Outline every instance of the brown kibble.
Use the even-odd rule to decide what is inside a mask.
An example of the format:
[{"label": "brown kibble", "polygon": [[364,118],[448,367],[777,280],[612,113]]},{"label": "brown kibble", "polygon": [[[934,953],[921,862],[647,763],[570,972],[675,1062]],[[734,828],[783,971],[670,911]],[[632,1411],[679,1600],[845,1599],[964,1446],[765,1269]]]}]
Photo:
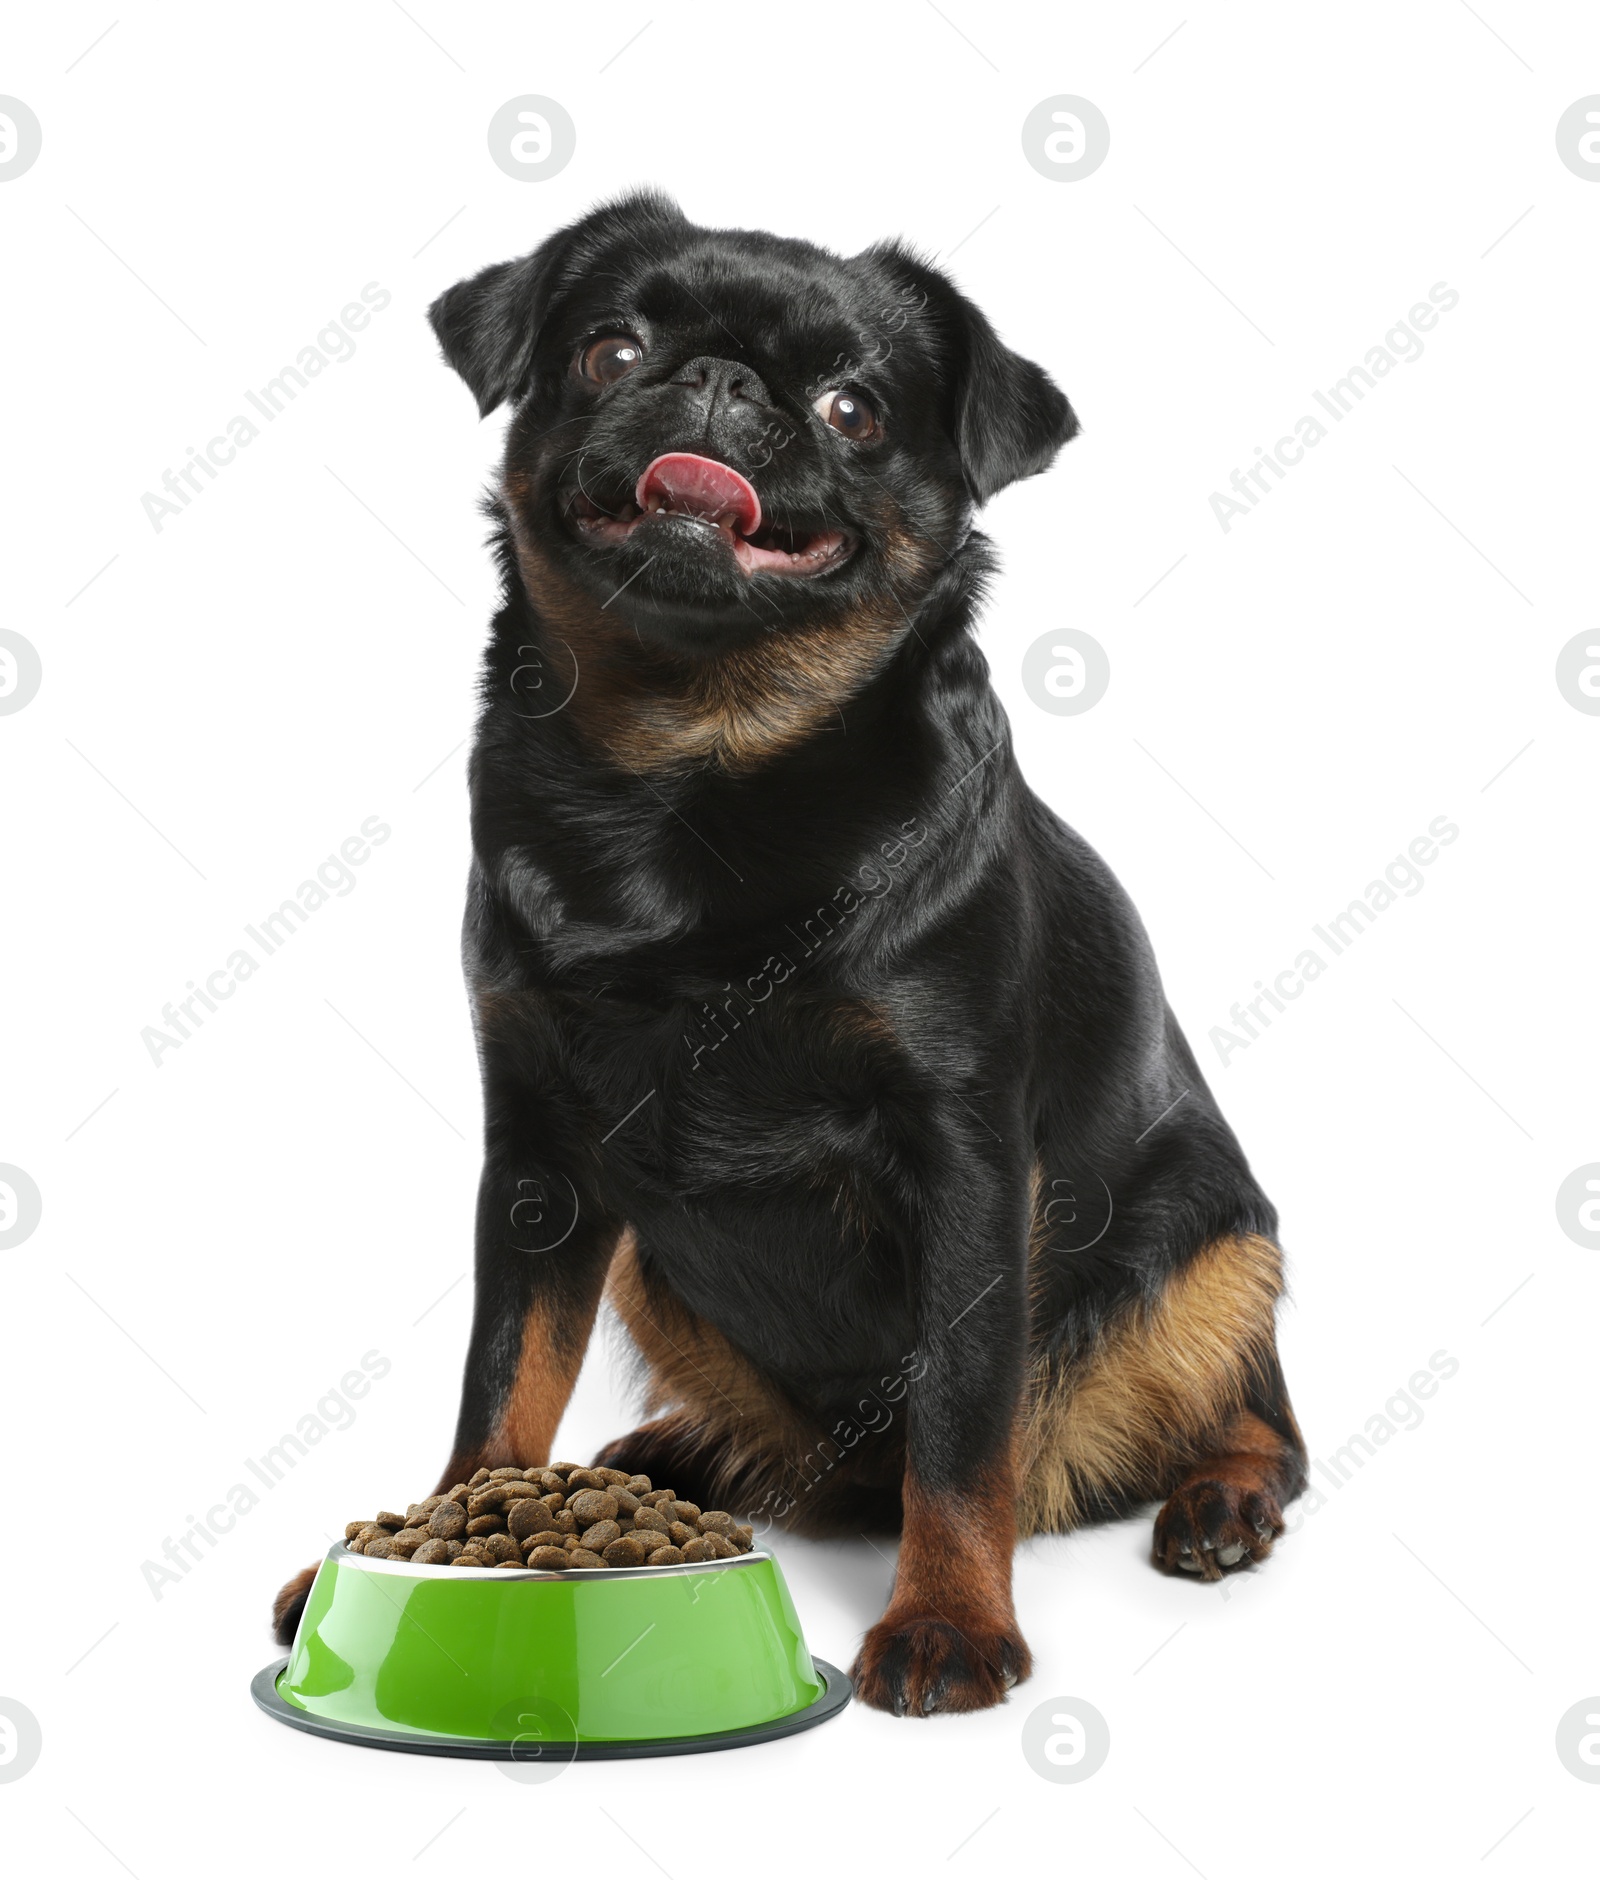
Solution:
[{"label": "brown kibble", "polygon": [[349,1523],[344,1532],[348,1551],[378,1559],[414,1560],[420,1566],[456,1565],[483,1568],[526,1565],[551,1572],[567,1568],[665,1566],[729,1559],[754,1548],[754,1527],[719,1509],[704,1510],[666,1488],[656,1488],[648,1475],[605,1466],[557,1462],[546,1466],[479,1468],[465,1481],[408,1505],[404,1517],[385,1509],[373,1521]]},{"label": "brown kibble", "polygon": [[430,1515],[428,1525],[430,1535],[436,1538],[448,1540],[457,1538],[464,1533],[468,1524],[466,1509],[461,1503],[453,1499],[447,1499],[439,1504]]},{"label": "brown kibble", "polygon": [[618,1512],[618,1505],[615,1497],[603,1490],[586,1488],[572,1497],[568,1505],[573,1516],[581,1530],[595,1523],[613,1520]]},{"label": "brown kibble", "polygon": [[515,1538],[524,1539],[530,1534],[541,1530],[549,1523],[550,1511],[541,1500],[525,1497],[511,1503],[507,1509],[505,1517],[506,1528]]}]

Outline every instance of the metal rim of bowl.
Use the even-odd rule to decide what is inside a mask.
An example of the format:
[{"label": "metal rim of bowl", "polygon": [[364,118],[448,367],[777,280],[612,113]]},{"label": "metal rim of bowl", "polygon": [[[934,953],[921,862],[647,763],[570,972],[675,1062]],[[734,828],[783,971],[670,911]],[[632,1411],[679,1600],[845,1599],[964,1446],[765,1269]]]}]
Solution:
[{"label": "metal rim of bowl", "polygon": [[370,1557],[351,1553],[344,1542],[331,1546],[326,1557],[344,1567],[423,1580],[442,1577],[513,1582],[529,1580],[583,1583],[614,1579],[630,1580],[675,1575],[694,1575],[751,1565],[774,1558],[768,1551],[761,1549],[714,1560],[676,1563],[657,1568],[647,1566],[555,1569],[521,1567],[459,1568],[452,1563],[416,1566],[410,1560],[387,1557]]},{"label": "metal rim of bowl", "polygon": [[[571,1761],[615,1760],[717,1751],[765,1743],[808,1730],[838,1714],[848,1703],[854,1690],[850,1676],[826,1661],[812,1657],[813,1670],[823,1683],[823,1693],[804,1709],[765,1723],[700,1735],[653,1739],[585,1740],[540,1744],[551,1753],[530,1754],[512,1739],[462,1738],[379,1730],[373,1727],[327,1720],[289,1704],[277,1690],[278,1680],[290,1662],[287,1656],[265,1666],[251,1682],[252,1699],[267,1716],[302,1732],[356,1746],[435,1756],[520,1763],[530,1769],[548,1765],[554,1774]],[[544,1575],[549,1578],[578,1578],[574,1575]]]}]

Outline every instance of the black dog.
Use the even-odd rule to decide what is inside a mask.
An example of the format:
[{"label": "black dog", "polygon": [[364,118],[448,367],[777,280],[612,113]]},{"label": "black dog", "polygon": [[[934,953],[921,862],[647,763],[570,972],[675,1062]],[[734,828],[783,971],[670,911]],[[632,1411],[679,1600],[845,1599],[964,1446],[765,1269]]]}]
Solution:
[{"label": "black dog", "polygon": [[[472,778],[474,861],[464,941],[482,1062],[488,1144],[477,1217],[477,1301],[449,1486],[483,1466],[546,1463],[606,1286],[647,1367],[649,1420],[601,1455],[749,1520],[821,1532],[902,1531],[894,1594],[855,1666],[864,1700],[913,1714],[988,1706],[1030,1668],[1009,1591],[1013,1537],[1124,1513],[1157,1498],[1156,1564],[1212,1577],[1268,1553],[1305,1460],[1275,1356],[1276,1222],[1172,1018],[1138,917],[1104,864],[1026,788],[970,626],[995,562],[972,511],[1011,481],[1043,471],[1078,427],[1066,400],[938,271],[895,243],[844,260],[799,240],[692,226],[667,199],[644,193],[614,203],[442,296],[430,313],[445,354],[487,412],[513,405],[495,514],[506,595],[488,652]],[[292,1633],[309,1576],[280,1595],[279,1628]]]}]

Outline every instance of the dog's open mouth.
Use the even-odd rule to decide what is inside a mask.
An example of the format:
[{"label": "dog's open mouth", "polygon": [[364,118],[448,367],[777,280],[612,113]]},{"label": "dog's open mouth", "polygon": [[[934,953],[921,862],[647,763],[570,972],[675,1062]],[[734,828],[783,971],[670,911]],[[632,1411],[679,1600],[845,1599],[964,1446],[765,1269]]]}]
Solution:
[{"label": "dog's open mouth", "polygon": [[568,510],[582,536],[609,544],[625,540],[639,527],[659,517],[687,522],[720,537],[747,576],[758,573],[805,577],[817,575],[847,558],[854,544],[839,528],[793,529],[764,519],[758,493],[744,477],[724,463],[688,453],[667,453],[653,460],[638,479],[633,499],[609,513],[580,489],[572,498]]}]

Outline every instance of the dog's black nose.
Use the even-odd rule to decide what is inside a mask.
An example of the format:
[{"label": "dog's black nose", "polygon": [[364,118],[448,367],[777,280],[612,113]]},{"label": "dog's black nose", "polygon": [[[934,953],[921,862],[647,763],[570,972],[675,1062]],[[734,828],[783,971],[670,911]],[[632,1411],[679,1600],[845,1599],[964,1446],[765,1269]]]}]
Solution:
[{"label": "dog's black nose", "polygon": [[771,404],[768,388],[753,369],[742,363],[712,356],[702,356],[686,362],[672,377],[670,383],[694,389],[708,415],[720,405],[738,399],[761,404]]}]

